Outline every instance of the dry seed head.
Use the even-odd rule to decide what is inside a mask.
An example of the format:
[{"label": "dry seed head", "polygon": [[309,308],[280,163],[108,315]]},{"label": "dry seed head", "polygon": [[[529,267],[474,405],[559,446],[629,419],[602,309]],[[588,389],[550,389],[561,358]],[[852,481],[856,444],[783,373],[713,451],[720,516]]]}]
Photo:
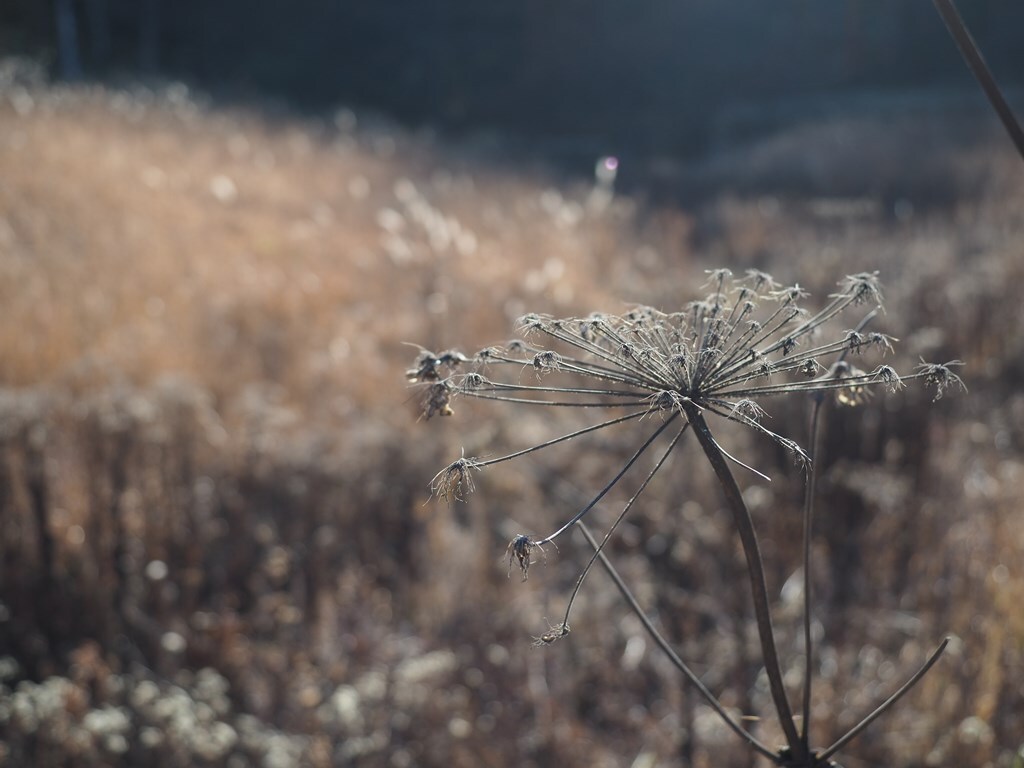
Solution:
[{"label": "dry seed head", "polygon": [[922,360],[921,364],[917,367],[919,374],[924,376],[926,383],[936,388],[933,402],[941,399],[948,388],[957,387],[962,391],[966,391],[966,387],[960,377],[952,372],[951,367],[965,365],[961,360],[954,360],[942,364],[928,363]]},{"label": "dry seed head", "polygon": [[558,640],[567,636],[571,631],[569,625],[563,622],[550,627],[548,631],[539,637],[535,637],[533,643],[534,647],[541,647],[550,645]]},{"label": "dry seed head", "polygon": [[811,358],[802,363],[799,369],[804,376],[808,378],[815,378],[823,369],[822,367],[815,359]]},{"label": "dry seed head", "polygon": [[849,297],[853,299],[854,304],[860,304],[871,303],[881,306],[882,302],[882,295],[877,271],[859,273],[848,276],[839,283],[841,289],[840,293],[832,296]]},{"label": "dry seed head", "polygon": [[893,343],[899,340],[880,332],[872,332],[868,334],[868,343],[873,346],[882,350],[883,354],[893,352]]},{"label": "dry seed head", "polygon": [[778,285],[772,277],[772,276],[764,272],[754,269],[749,269],[746,273],[744,280],[752,285],[755,292],[765,292],[770,293],[778,289]]},{"label": "dry seed head", "polygon": [[474,372],[465,374],[462,378],[459,386],[459,390],[464,392],[482,389],[488,382],[481,374]]},{"label": "dry seed head", "polygon": [[464,501],[465,497],[475,489],[471,472],[482,470],[482,464],[474,459],[463,457],[450,464],[434,476],[430,484],[432,494],[450,502],[451,500]]},{"label": "dry seed head", "polygon": [[406,379],[413,383],[436,382],[443,378],[442,368],[447,368],[448,375],[461,364],[469,362],[469,358],[456,350],[448,350],[438,355],[422,347],[414,362],[413,367],[406,371]]},{"label": "dry seed head", "polygon": [[517,534],[510,542],[506,550],[509,561],[509,575],[510,575],[513,563],[518,561],[518,566],[522,574],[522,580],[527,581],[529,568],[533,564],[532,555],[534,549],[541,549],[539,544],[530,537],[523,534]]},{"label": "dry seed head", "polygon": [[648,399],[650,406],[647,413],[661,412],[665,413],[674,412],[682,413],[683,403],[689,400],[676,391],[670,390],[662,390],[651,395]]},{"label": "dry seed head", "polygon": [[894,368],[887,365],[881,365],[873,373],[874,378],[886,384],[890,392],[894,393],[905,387],[905,384]]},{"label": "dry seed head", "polygon": [[779,289],[773,290],[770,295],[781,303],[794,303],[809,296],[809,293],[798,284],[792,286],[784,287]]},{"label": "dry seed head", "polygon": [[542,351],[535,354],[532,363],[538,375],[558,370],[561,360],[561,356],[552,351]]},{"label": "dry seed head", "polygon": [[450,406],[451,400],[456,390],[453,384],[447,379],[429,385],[423,401],[423,415],[428,420],[436,415],[451,416],[454,412]]},{"label": "dry seed head", "polygon": [[520,318],[516,324],[517,329],[525,336],[529,336],[538,331],[542,331],[550,327],[552,321],[551,317],[534,313],[530,313]]},{"label": "dry seed head", "polygon": [[811,464],[811,458],[797,442],[780,436],[777,441],[787,450],[793,455],[795,463],[802,468],[808,468]]},{"label": "dry seed head", "polygon": [[406,371],[406,379],[412,383],[436,381],[440,378],[437,368],[438,364],[438,358],[431,352],[424,350],[419,354],[414,362],[413,367]]},{"label": "dry seed head", "polygon": [[720,286],[726,281],[731,279],[733,274],[731,270],[727,268],[717,268],[713,269],[705,270],[705,274],[707,274],[708,278],[704,284],[705,287],[716,284]]},{"label": "dry seed head", "polygon": [[[846,358],[854,353],[890,352],[894,338],[863,330],[878,311],[872,307],[850,331],[836,333],[840,319],[851,307],[882,301],[876,273],[855,274],[840,282],[840,290],[813,313],[798,305],[807,294],[798,284],[782,289],[767,275],[754,271],[737,281],[728,270],[709,273],[711,295],[672,313],[637,305],[622,315],[597,314],[560,320],[537,314],[527,315],[518,324],[522,331],[545,339],[543,344],[513,340],[501,348],[486,348],[474,358],[478,368],[487,365],[487,378],[476,372],[452,374],[466,359],[455,352],[436,355],[423,350],[408,378],[426,383],[425,415],[451,414],[450,400],[457,394],[529,407],[555,408],[580,407],[586,413],[605,412],[600,421],[582,429],[487,462],[514,459],[558,443],[629,422],[649,426],[644,417],[656,411],[663,416],[655,430],[665,429],[670,421],[698,410],[743,424],[792,452],[798,462],[806,464],[809,458],[797,444],[763,425],[763,398],[802,393],[821,399],[831,392],[844,405],[859,405],[874,387],[900,388],[904,381],[891,366],[879,366],[870,374],[853,367]],[[431,485],[437,495],[458,498],[472,489],[470,471],[483,465],[460,459],[438,474]],[[587,507],[553,534],[539,539],[519,535],[506,547],[509,569],[516,563],[526,579],[534,550],[562,533],[591,508]],[[922,363],[912,378],[920,378],[935,387],[937,400],[950,387],[964,384],[950,369],[960,361],[941,365]],[[558,369],[557,384],[543,378],[529,386],[520,381],[524,369],[532,368],[539,374]],[[648,440],[660,439],[658,430]]]},{"label": "dry seed head", "polygon": [[764,409],[754,401],[749,399],[743,399],[734,403],[732,407],[733,413],[742,421],[751,421],[758,422],[767,415]]}]

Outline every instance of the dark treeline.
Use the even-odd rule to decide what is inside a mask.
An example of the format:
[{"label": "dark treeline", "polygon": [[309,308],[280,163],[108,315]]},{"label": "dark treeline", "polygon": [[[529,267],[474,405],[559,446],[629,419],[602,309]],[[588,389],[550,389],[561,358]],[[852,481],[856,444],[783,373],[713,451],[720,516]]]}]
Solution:
[{"label": "dark treeline", "polygon": [[[74,78],[140,71],[184,78],[203,87],[283,98],[295,106],[315,108],[343,103],[373,107],[415,123],[428,123],[452,129],[497,127],[547,139],[570,138],[586,152],[630,147],[642,152],[672,152],[694,148],[725,123],[741,131],[743,110],[782,98],[843,94],[854,91],[931,87],[967,82],[968,76],[931,3],[926,0],[644,0],[299,0],[287,3],[266,0],[4,0],[0,5],[0,45],[10,51],[45,53],[59,75]],[[1024,82],[1024,5],[1017,0],[962,0],[960,8],[1000,79],[1008,85]]]}]

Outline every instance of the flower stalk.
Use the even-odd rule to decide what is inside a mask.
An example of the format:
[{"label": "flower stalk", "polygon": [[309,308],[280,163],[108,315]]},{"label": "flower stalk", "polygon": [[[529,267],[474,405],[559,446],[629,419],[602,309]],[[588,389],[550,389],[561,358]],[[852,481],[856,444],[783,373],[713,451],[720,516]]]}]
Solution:
[{"label": "flower stalk", "polygon": [[[436,495],[458,501],[473,488],[475,474],[492,465],[521,458],[577,438],[588,439],[607,429],[644,429],[640,444],[590,501],[542,536],[516,535],[506,548],[509,570],[517,564],[525,580],[535,552],[577,527],[595,550],[576,582],[562,621],[535,639],[537,645],[548,645],[568,635],[571,608],[592,566],[599,561],[658,646],[729,727],[756,752],[787,768],[818,768],[835,764],[829,759],[913,686],[941,655],[945,642],[908,682],[848,734],[821,753],[810,747],[810,719],[813,677],[811,547],[818,433],[826,395],[846,406],[860,406],[876,388],[896,391],[915,378],[934,388],[935,400],[964,383],[952,370],[960,361],[939,364],[924,362],[904,377],[888,364],[858,367],[851,360],[892,353],[894,338],[864,329],[881,311],[882,292],[875,272],[848,276],[818,312],[807,312],[798,305],[808,295],[797,285],[781,289],[769,276],[756,271],[736,280],[728,270],[714,270],[709,277],[710,296],[672,314],[641,306],[620,316],[600,314],[563,319],[528,314],[518,325],[526,339],[483,350],[471,359],[454,350],[438,354],[422,350],[406,378],[424,389],[424,416],[452,416],[455,398],[471,397],[517,407],[608,412],[594,423],[495,458],[475,459],[463,456],[435,475],[430,487]],[[692,431],[718,481],[744,552],[759,641],[773,705],[786,745],[773,753],[730,715],[660,634],[607,558],[605,547],[660,471],[682,447],[685,432]],[[766,476],[728,451],[715,437],[710,422],[718,418],[737,423],[789,450],[806,469],[803,514],[803,633],[805,664],[799,729],[786,690],[774,631],[764,563],[752,517],[730,464],[740,466],[767,480]],[[767,414],[763,402],[781,396],[809,395],[811,414],[809,450],[764,425]],[[659,442],[659,455],[599,543],[587,526],[588,515],[639,466],[641,459]],[[841,313],[867,306],[853,330],[835,331]],[[669,427],[682,421],[682,427],[668,440]],[[531,370],[536,380],[523,382]]]},{"label": "flower stalk", "polygon": [[720,483],[745,555],[763,660],[769,683],[772,698],[780,724],[793,757],[799,762],[806,758],[806,745],[797,732],[784,684],[776,646],[762,558],[752,518],[737,483],[702,414],[691,404],[683,407],[702,448]]}]

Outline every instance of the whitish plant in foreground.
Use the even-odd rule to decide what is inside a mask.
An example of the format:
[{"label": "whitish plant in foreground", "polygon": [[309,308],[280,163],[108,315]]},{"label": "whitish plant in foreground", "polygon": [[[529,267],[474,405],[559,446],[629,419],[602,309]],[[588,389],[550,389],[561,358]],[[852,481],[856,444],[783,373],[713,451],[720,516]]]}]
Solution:
[{"label": "whitish plant in foreground", "polygon": [[[738,280],[726,269],[709,272],[710,295],[672,314],[641,306],[622,315],[595,314],[584,318],[559,319],[529,314],[519,323],[524,339],[485,349],[471,359],[453,350],[437,355],[423,349],[406,377],[424,387],[423,415],[451,415],[453,399],[462,396],[544,408],[583,408],[608,414],[583,428],[497,458],[459,458],[434,476],[430,489],[441,498],[460,499],[473,488],[473,476],[487,467],[631,421],[641,433],[631,457],[586,504],[542,537],[517,534],[506,548],[510,568],[517,564],[525,580],[536,552],[577,526],[595,551],[581,573],[562,620],[536,640],[542,646],[567,635],[573,601],[593,563],[600,561],[654,640],[728,726],[753,749],[779,766],[835,766],[832,756],[908,690],[935,663],[946,646],[945,640],[912,678],[842,738],[824,750],[811,749],[809,729],[812,661],[809,566],[815,476],[813,460],[820,410],[828,395],[847,407],[860,404],[878,387],[894,391],[916,378],[934,387],[936,400],[949,388],[964,386],[952,368],[961,363],[923,364],[904,376],[889,365],[862,361],[891,352],[894,339],[866,328],[881,308],[882,296],[875,272],[847,276],[820,310],[808,313],[799,304],[807,296],[799,286],[780,287],[767,274],[752,271]],[[607,542],[688,432],[692,432],[717,477],[744,550],[761,650],[773,703],[786,744],[775,751],[760,741],[721,705],[653,625],[605,555]],[[783,684],[761,554],[753,522],[730,465],[762,474],[729,453],[715,437],[708,422],[717,418],[737,422],[787,449],[806,469],[803,540],[805,670],[799,730]],[[585,525],[587,515],[652,448],[661,452],[600,542]],[[807,448],[763,425],[764,402],[779,396],[811,395],[811,437]],[[836,332],[839,315],[860,307],[862,314],[851,328]],[[535,372],[534,383],[523,383],[525,369]]]}]

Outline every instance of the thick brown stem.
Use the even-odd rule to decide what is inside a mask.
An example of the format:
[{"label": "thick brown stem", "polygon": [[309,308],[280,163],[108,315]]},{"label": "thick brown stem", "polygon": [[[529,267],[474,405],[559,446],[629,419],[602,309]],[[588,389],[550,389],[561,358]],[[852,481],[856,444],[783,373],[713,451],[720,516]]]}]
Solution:
[{"label": "thick brown stem", "polygon": [[790,704],[786,695],[774,635],[762,559],[752,519],[738,486],[724,456],[715,441],[699,408],[690,402],[682,405],[698,439],[719,480],[741,541],[746,559],[763,659],[775,708],[791,754],[799,765],[807,760],[807,750],[796,729]]}]

